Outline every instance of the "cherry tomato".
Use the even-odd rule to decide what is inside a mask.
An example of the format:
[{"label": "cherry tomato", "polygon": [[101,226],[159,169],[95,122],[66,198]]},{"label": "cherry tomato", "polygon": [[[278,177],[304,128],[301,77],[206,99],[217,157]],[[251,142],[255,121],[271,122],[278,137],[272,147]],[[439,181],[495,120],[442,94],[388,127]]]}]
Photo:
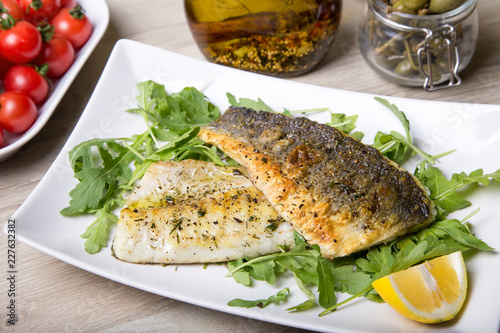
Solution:
[{"label": "cherry tomato", "polygon": [[28,97],[22,93],[11,91],[0,94],[0,127],[9,132],[18,133],[24,132],[32,126],[37,117],[37,109],[35,103]]},{"label": "cherry tomato", "polygon": [[56,0],[18,0],[21,8],[23,9],[26,14],[25,18],[29,21],[35,24],[46,21],[48,22],[59,10],[59,7]]},{"label": "cherry tomato", "polygon": [[1,4],[3,5],[4,9],[6,9],[8,14],[10,14],[15,20],[19,20],[24,18],[24,12],[18,3],[14,0],[0,0]]},{"label": "cherry tomato", "polygon": [[52,38],[48,41],[43,43],[42,49],[39,57],[35,61],[36,65],[41,65],[45,63],[48,65],[47,77],[52,78],[57,78],[63,75],[71,66],[75,57],[75,52],[71,43],[64,37],[62,35],[54,34]]},{"label": "cherry tomato", "polygon": [[85,14],[81,6],[78,5],[72,8],[62,8],[54,17],[51,22],[55,32],[64,36],[71,42],[75,49],[81,48],[91,36],[93,30],[93,26]]},{"label": "cherry tomato", "polygon": [[0,128],[0,148],[2,145],[4,140],[4,136],[3,129]]},{"label": "cherry tomato", "polygon": [[42,36],[36,27],[32,24],[26,21],[13,21],[11,27],[1,31],[0,34],[0,53],[8,60],[14,63],[20,64],[27,63],[35,59],[38,55],[42,46]]},{"label": "cherry tomato", "polygon": [[32,99],[36,104],[44,101],[48,94],[49,90],[49,85],[47,79],[44,77],[43,72],[47,66],[41,68],[40,71],[37,67],[29,65],[15,65],[8,70],[4,79],[4,87],[6,91],[15,91],[23,93]]}]

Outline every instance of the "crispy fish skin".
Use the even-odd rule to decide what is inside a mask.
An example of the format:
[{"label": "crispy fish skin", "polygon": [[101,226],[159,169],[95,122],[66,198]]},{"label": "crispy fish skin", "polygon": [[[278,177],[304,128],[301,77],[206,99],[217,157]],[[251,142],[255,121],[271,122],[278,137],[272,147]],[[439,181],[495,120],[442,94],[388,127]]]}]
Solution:
[{"label": "crispy fish skin", "polygon": [[283,218],[310,243],[318,245],[324,257],[331,259],[347,255],[393,239],[398,236],[425,226],[433,220],[434,205],[427,195],[425,189],[415,177],[393,162],[383,156],[373,147],[366,145],[330,126],[312,121],[306,118],[292,118],[282,115],[232,106],[217,120],[203,128],[198,135],[201,140],[215,145],[247,169],[254,184],[266,197]]},{"label": "crispy fish skin", "polygon": [[289,223],[284,221],[267,201],[261,192],[255,188],[245,174],[246,170],[241,167],[220,167],[212,163],[190,160],[178,162],[161,162],[151,165],[144,177],[127,200],[126,205],[121,211],[112,246],[114,256],[127,262],[168,264],[221,262],[243,258],[248,256],[255,257],[279,251],[278,245],[293,247],[293,230]]}]

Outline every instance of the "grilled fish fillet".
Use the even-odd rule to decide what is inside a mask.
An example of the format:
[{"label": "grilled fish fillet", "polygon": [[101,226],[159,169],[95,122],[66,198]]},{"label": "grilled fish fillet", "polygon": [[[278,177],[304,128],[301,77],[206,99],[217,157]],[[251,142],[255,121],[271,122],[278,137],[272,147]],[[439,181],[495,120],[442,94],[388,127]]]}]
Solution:
[{"label": "grilled fish fillet", "polygon": [[125,208],[121,211],[112,247],[113,253],[118,259],[135,263],[197,263],[220,262],[238,259],[248,256],[255,257],[279,251],[277,245],[294,246],[293,230],[288,222],[284,221],[256,188],[251,183],[244,168],[240,167],[219,167],[212,163],[192,160],[186,160],[181,162],[161,162],[151,165],[141,181],[127,200]]},{"label": "grilled fish fillet", "polygon": [[260,190],[283,218],[310,243],[319,245],[323,256],[330,259],[347,255],[393,239],[400,235],[427,225],[433,218],[433,205],[424,188],[414,176],[383,156],[374,148],[366,145],[330,126],[312,121],[306,118],[291,118],[287,116],[232,106],[217,120],[201,129],[198,137],[208,143],[215,145],[246,168],[254,185]]}]

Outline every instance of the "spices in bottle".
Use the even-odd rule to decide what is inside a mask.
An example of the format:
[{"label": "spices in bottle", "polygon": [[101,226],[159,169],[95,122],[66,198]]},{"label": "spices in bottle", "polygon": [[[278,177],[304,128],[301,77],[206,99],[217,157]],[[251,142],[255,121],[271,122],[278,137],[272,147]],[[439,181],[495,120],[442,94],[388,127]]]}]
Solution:
[{"label": "spices in bottle", "polygon": [[341,0],[213,0],[185,0],[185,8],[187,20],[194,38],[205,57],[214,63],[259,73],[282,77],[299,75],[309,71],[321,61],[328,51],[335,37],[340,19]]}]

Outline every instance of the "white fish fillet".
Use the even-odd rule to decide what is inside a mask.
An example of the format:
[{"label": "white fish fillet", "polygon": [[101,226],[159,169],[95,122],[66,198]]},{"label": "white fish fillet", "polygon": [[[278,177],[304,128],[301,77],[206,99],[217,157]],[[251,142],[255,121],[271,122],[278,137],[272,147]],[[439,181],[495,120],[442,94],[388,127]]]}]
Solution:
[{"label": "white fish fillet", "polygon": [[143,178],[129,198],[121,212],[112,248],[114,254],[118,259],[135,263],[197,263],[220,262],[239,259],[247,256],[252,257],[259,256],[279,251],[278,245],[293,247],[293,230],[289,223],[284,221],[266,200],[260,191],[255,188],[247,177],[245,168],[239,167],[220,167],[212,163],[192,160],[186,160],[179,162],[161,162],[151,165]]}]

